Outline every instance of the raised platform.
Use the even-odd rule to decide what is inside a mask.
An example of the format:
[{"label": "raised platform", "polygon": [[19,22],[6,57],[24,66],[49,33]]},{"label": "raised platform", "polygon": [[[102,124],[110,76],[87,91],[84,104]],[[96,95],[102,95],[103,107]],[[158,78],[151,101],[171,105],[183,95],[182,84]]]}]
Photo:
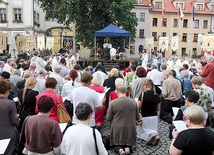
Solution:
[{"label": "raised platform", "polygon": [[126,59],[118,60],[120,59],[112,60],[108,60],[93,58],[90,58],[86,59],[82,59],[78,60],[78,62],[80,65],[82,69],[83,69],[90,65],[94,67],[96,67],[97,63],[100,62],[103,64],[108,71],[112,69],[110,68],[116,67],[114,66],[118,66],[119,68],[119,70],[123,70],[127,67],[129,66],[129,61],[131,60]]}]

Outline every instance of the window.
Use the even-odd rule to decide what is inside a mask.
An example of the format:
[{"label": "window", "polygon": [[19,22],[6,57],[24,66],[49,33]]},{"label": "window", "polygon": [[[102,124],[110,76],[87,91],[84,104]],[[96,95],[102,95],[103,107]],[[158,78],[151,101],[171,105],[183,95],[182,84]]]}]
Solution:
[{"label": "window", "polygon": [[36,22],[36,12],[34,10],[33,17],[34,22]]},{"label": "window", "polygon": [[157,32],[152,32],[152,36],[154,37],[154,41],[157,41]]},{"label": "window", "polygon": [[162,36],[161,34],[162,37],[166,37],[166,32],[162,32]]},{"label": "window", "polygon": [[186,48],[182,48],[182,56],[188,55],[186,53]]},{"label": "window", "polygon": [[174,19],[173,26],[174,27],[178,27],[178,19]]},{"label": "window", "polygon": [[167,18],[164,18],[162,24],[163,27],[166,27],[167,25]]},{"label": "window", "polygon": [[67,36],[67,32],[64,32],[64,36]]},{"label": "window", "polygon": [[137,4],[141,4],[142,2],[142,0],[136,0]]},{"label": "window", "polygon": [[194,34],[193,42],[197,42],[198,40],[198,34]]},{"label": "window", "polygon": [[51,32],[51,36],[54,36],[54,32]]},{"label": "window", "polygon": [[61,36],[63,34],[60,32],[58,32],[58,36]]},{"label": "window", "polygon": [[214,11],[214,5],[211,5],[211,9],[210,7],[211,11]]},{"label": "window", "polygon": [[177,33],[173,33],[173,36],[177,36],[179,34]]},{"label": "window", "polygon": [[139,37],[142,38],[144,38],[144,29],[140,29],[139,33]]},{"label": "window", "polygon": [[136,12],[131,12],[134,16],[135,18],[136,16]]},{"label": "window", "polygon": [[199,28],[199,20],[195,20],[194,24],[194,28]]},{"label": "window", "polygon": [[145,13],[140,13],[140,21],[143,22],[145,21]]},{"label": "window", "polygon": [[21,21],[22,19],[21,13],[21,9],[15,8],[14,9],[14,20],[17,21]]},{"label": "window", "polygon": [[203,23],[203,28],[208,28],[208,20],[204,20]]},{"label": "window", "polygon": [[183,11],[183,3],[176,3],[176,9],[180,8],[178,7],[180,6]]},{"label": "window", "polygon": [[0,8],[0,19],[1,21],[6,20],[6,9],[4,8]]},{"label": "window", "polygon": [[188,27],[188,21],[189,20],[185,19],[183,21],[183,27]]},{"label": "window", "polygon": [[153,25],[151,26],[157,26],[158,19],[157,18],[153,18],[153,24],[152,22]]},{"label": "window", "polygon": [[37,19],[36,20],[38,24],[40,23],[39,20],[39,14],[37,12]]},{"label": "window", "polygon": [[162,9],[162,2],[155,2],[155,8],[159,8]]},{"label": "window", "polygon": [[193,48],[193,50],[192,48],[193,54],[197,54],[197,48]]},{"label": "window", "polygon": [[58,44],[62,43],[61,42],[61,39],[58,39]]},{"label": "window", "polygon": [[187,33],[183,33],[182,37],[182,41],[186,42],[187,40]]},{"label": "window", "polygon": [[203,10],[203,4],[197,4],[196,6],[196,10]]}]

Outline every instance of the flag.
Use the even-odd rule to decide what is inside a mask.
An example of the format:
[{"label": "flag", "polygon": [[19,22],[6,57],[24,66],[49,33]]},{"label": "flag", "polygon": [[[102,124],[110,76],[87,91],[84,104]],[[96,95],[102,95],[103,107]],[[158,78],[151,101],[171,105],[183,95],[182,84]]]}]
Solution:
[{"label": "flag", "polygon": [[195,22],[194,13],[194,5],[192,3],[192,18],[193,22]]},{"label": "flag", "polygon": [[164,16],[166,13],[165,6],[164,8],[164,4],[163,2],[162,9],[162,22],[164,22],[165,17]]},{"label": "flag", "polygon": [[182,22],[182,19],[184,16],[181,6],[179,4],[178,11],[179,17]]}]

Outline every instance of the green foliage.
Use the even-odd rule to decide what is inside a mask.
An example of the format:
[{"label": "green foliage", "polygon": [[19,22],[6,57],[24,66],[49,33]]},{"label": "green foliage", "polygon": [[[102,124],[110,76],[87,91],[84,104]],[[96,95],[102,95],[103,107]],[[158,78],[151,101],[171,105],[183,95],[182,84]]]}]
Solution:
[{"label": "green foliage", "polygon": [[[84,47],[94,47],[94,32],[98,30],[102,29],[112,23],[119,27],[131,32],[131,41],[134,42],[135,34],[137,23],[137,19],[135,15],[131,11],[134,7],[135,1],[131,0],[86,0],[88,1],[82,0],[40,0],[41,6],[46,13],[46,20],[55,20],[59,23],[63,24],[66,26],[70,25],[73,22],[75,22],[76,28],[76,41],[81,42]],[[100,46],[103,44],[104,38],[96,40]],[[116,44],[119,45],[123,45],[124,40],[120,39]],[[126,46],[128,43],[128,39],[126,39]]]},{"label": "green foliage", "polygon": [[203,56],[201,54],[197,55],[198,54],[192,54],[192,58],[196,58],[199,59]]}]

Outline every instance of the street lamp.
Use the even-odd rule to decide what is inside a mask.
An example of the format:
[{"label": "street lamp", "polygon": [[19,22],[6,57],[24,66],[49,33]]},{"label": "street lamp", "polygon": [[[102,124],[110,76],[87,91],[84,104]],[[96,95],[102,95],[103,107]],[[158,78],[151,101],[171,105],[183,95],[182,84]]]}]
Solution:
[{"label": "street lamp", "polygon": [[60,35],[60,48],[61,50],[62,39],[62,35],[63,27],[60,27],[59,31]]}]

